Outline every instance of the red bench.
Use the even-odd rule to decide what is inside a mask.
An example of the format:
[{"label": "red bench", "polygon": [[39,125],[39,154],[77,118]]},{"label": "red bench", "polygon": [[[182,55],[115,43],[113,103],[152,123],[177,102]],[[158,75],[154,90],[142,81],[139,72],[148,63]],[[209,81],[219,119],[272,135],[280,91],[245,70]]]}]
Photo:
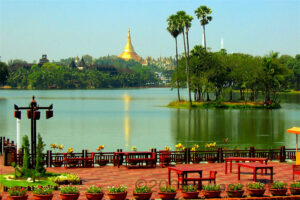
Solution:
[{"label": "red bench", "polygon": [[300,165],[292,165],[293,173],[293,182],[294,180],[295,174],[296,174],[300,175]]},{"label": "red bench", "polygon": [[240,180],[240,175],[241,171],[240,170],[241,167],[245,167],[248,168],[253,169],[253,176],[254,182],[256,182],[257,172],[257,170],[261,169],[261,170],[265,169],[265,170],[269,169],[270,171],[270,181],[272,184],[273,180],[273,166],[263,164],[259,163],[238,163],[238,180]]},{"label": "red bench", "polygon": [[[81,167],[94,167],[94,152],[92,152],[91,155],[91,157],[68,157],[68,154],[66,153],[64,153],[64,165],[66,168],[71,167],[77,167],[77,165],[81,164]],[[75,166],[72,166],[73,165]]]}]

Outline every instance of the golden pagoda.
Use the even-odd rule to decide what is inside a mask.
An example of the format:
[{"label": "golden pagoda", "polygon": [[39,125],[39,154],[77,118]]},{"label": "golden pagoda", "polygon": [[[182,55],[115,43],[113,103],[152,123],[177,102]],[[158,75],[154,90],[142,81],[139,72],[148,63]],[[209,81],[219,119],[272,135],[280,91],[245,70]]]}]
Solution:
[{"label": "golden pagoda", "polygon": [[123,52],[122,53],[119,57],[123,59],[128,60],[132,59],[136,61],[140,61],[141,58],[139,56],[134,50],[133,46],[132,46],[130,34],[130,30],[128,30],[127,42]]}]

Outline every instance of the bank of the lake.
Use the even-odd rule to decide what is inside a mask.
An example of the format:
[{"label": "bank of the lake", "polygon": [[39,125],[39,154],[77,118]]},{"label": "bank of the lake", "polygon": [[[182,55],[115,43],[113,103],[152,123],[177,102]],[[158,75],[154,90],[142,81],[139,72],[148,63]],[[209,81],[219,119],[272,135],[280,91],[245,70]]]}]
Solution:
[{"label": "bank of the lake", "polygon": [[231,101],[225,102],[227,101],[221,102],[212,101],[206,102],[192,102],[191,106],[189,101],[171,101],[167,106],[167,107],[172,108],[184,108],[189,109],[193,108],[206,109],[277,109],[281,107],[279,103],[275,103],[265,104],[264,102],[260,101],[254,101],[256,102],[250,101]]}]

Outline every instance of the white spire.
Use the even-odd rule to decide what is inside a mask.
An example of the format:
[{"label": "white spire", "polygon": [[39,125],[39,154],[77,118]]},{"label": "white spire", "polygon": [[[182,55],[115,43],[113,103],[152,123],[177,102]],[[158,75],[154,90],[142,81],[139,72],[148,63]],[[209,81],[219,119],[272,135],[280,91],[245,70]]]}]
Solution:
[{"label": "white spire", "polygon": [[221,39],[221,49],[224,49],[224,40],[222,36]]}]

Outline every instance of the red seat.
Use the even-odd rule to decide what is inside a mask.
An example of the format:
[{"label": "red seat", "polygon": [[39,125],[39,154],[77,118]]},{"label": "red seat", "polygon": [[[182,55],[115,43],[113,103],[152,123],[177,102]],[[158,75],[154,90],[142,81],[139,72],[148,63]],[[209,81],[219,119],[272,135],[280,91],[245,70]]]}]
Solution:
[{"label": "red seat", "polygon": [[293,181],[296,173],[297,174],[300,175],[300,165],[292,165],[293,171]]}]

